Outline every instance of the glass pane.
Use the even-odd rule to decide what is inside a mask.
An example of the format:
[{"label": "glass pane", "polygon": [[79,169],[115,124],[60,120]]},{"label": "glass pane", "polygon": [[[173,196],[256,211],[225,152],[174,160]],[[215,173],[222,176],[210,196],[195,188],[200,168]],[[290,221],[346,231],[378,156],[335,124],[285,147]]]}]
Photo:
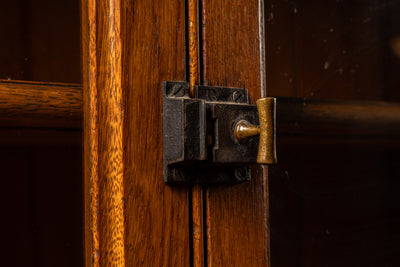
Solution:
[{"label": "glass pane", "polygon": [[[370,138],[336,136],[333,132],[328,136],[309,135],[305,136],[283,136],[279,134],[279,123],[278,119],[277,146],[278,164],[269,168],[270,196],[271,254],[272,266],[400,266],[400,227],[400,195],[399,138]],[[329,0],[325,1],[307,0],[288,1],[266,1],[267,95],[274,96],[300,97],[320,99],[364,100],[400,102],[400,1]],[[321,128],[328,127],[321,121]]]},{"label": "glass pane", "polygon": [[0,43],[0,79],[41,81],[48,82],[81,83],[80,62],[80,20],[79,1],[61,0],[56,1],[50,0],[20,0],[18,1],[2,1],[0,5],[0,30],[2,34],[2,40]]},{"label": "glass pane", "polygon": [[313,98],[323,98],[346,99],[400,101],[400,40],[400,1],[366,1],[358,0],[342,1],[338,0],[318,1],[266,1],[267,35],[267,64],[268,94],[275,96],[293,96]]}]

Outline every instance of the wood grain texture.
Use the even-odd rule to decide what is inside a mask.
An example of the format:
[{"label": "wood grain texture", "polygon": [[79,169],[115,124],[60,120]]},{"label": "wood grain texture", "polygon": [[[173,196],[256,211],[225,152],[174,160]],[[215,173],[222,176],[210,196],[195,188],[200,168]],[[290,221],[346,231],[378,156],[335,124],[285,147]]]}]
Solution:
[{"label": "wood grain texture", "polygon": [[[252,179],[250,183],[235,185],[212,186],[207,188],[207,258],[208,266],[269,266],[267,202],[268,196],[267,179],[261,168],[252,168]],[[222,2],[203,0],[203,70],[205,82],[210,85],[241,87],[248,89],[252,102],[260,97],[260,70],[258,10],[258,1],[228,1]]]},{"label": "wood grain texture", "polygon": [[0,81],[0,125],[3,127],[37,127],[60,128],[70,128],[81,129],[82,115],[82,89],[79,85],[65,84],[59,84],[30,82],[8,81]]},{"label": "wood grain texture", "polygon": [[119,0],[101,1],[96,2],[97,24],[96,32],[97,36],[97,80],[98,102],[98,166],[99,214],[99,236],[100,244],[99,248],[100,258],[100,266],[125,266],[125,254],[124,239],[125,235],[124,222],[123,154],[123,119],[122,64],[121,55],[122,51],[121,28],[121,20],[120,16],[121,8]]},{"label": "wood grain texture", "polygon": [[161,85],[164,80],[185,80],[185,5],[183,1],[169,1],[165,0],[149,1],[125,1],[121,18],[122,24],[123,47],[122,53],[124,100],[123,104],[125,116],[124,127],[124,169],[125,220],[126,230],[125,247],[126,263],[132,266],[190,266],[189,229],[189,210],[188,187],[170,186],[163,183],[162,146]]},{"label": "wood grain texture", "polygon": [[84,149],[85,165],[85,248],[86,258],[85,262],[87,266],[125,266],[123,198],[123,129],[121,52],[120,1],[114,1],[82,1],[83,41],[84,97],[85,145]]},{"label": "wood grain texture", "polygon": [[[204,250],[204,227],[203,220],[204,222],[203,205],[203,190],[201,185],[193,185],[191,188],[191,218],[192,252],[191,250],[192,256],[193,266],[196,267],[204,266],[205,259]],[[188,15],[187,13],[188,26],[188,43],[189,71],[188,69],[189,77],[190,93],[193,98],[194,95],[194,85],[198,85],[200,80],[199,57],[199,45],[200,47],[199,32],[200,24],[199,17],[199,0],[189,0],[187,3]]]},{"label": "wood grain texture", "polygon": [[[308,135],[321,135],[358,136],[395,136],[399,135],[400,105],[394,103],[379,101],[318,100],[299,98],[278,98],[277,113],[277,120],[278,124],[277,135],[297,134]],[[77,85],[18,81],[0,81],[0,127],[6,127],[43,128],[82,129],[82,87]],[[91,97],[92,101],[91,106],[96,107],[97,97]],[[197,54],[190,53],[190,57]],[[91,130],[96,133],[96,128]]]},{"label": "wood grain texture", "polygon": [[191,205],[192,219],[191,223],[192,225],[191,232],[192,244],[193,266],[204,266],[205,261],[204,246],[204,225],[203,202],[204,194],[202,186],[198,185],[194,185],[191,189]]},{"label": "wood grain texture", "polygon": [[199,13],[198,8],[199,4],[198,0],[188,0],[188,41],[189,45],[188,49],[189,55],[189,76],[190,92],[192,97],[194,96],[193,85],[198,85],[200,77],[199,76]]},{"label": "wood grain texture", "polygon": [[96,12],[96,4],[95,0],[89,0],[85,1],[81,1],[82,41],[83,104],[83,141],[84,188],[83,192],[84,198],[84,238],[85,266],[89,266],[98,267],[100,257],[99,224],[99,188],[98,181],[99,177],[98,172],[98,105],[97,101],[98,97],[97,86],[97,57]]}]

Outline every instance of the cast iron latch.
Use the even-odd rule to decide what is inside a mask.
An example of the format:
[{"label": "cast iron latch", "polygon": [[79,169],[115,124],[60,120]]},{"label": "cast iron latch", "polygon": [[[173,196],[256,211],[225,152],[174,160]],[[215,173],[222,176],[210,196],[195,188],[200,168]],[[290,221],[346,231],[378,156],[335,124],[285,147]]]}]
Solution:
[{"label": "cast iron latch", "polygon": [[[276,159],[275,148],[275,98],[260,99],[262,103],[257,102],[257,106],[249,104],[247,89],[206,86],[194,86],[194,99],[189,96],[189,84],[185,82],[163,82],[162,88],[163,104],[163,157],[164,179],[165,183],[212,183],[243,182],[251,179],[250,165],[257,163],[265,164],[274,163]],[[259,118],[257,107],[259,111],[261,119],[259,127]]]}]

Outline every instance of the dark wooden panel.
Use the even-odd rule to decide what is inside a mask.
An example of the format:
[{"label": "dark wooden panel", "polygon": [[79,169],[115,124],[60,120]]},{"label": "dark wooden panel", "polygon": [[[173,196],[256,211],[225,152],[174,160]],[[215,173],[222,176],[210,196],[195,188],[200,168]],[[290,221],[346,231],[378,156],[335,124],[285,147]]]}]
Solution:
[{"label": "dark wooden panel", "polygon": [[60,128],[69,128],[82,129],[82,86],[66,84],[57,84],[11,81],[0,81],[0,127],[37,127]]},{"label": "dark wooden panel", "polygon": [[[207,224],[207,258],[208,266],[269,266],[268,246],[267,205],[268,184],[267,179],[262,172],[261,168],[254,168],[251,182],[246,184],[213,186],[208,187],[206,192],[207,202],[206,212]],[[206,1],[202,1],[203,11],[203,64],[204,82],[209,85],[244,87],[249,90],[251,101],[258,99],[261,93],[260,82],[260,70],[258,10],[258,1]]]}]

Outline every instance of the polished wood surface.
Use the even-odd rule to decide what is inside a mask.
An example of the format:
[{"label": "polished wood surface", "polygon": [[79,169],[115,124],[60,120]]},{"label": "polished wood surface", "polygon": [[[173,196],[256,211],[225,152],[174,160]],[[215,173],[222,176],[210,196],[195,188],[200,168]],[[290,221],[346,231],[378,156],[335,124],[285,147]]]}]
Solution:
[{"label": "polished wood surface", "polygon": [[82,37],[82,67],[83,89],[83,167],[84,180],[83,183],[84,213],[84,238],[85,266],[89,266],[98,267],[100,258],[99,221],[99,190],[98,181],[99,177],[98,172],[98,112],[97,71],[97,60],[96,12],[96,4],[95,0],[89,0],[85,1],[81,1],[81,16],[82,25],[81,29]]},{"label": "polished wood surface", "polygon": [[[193,98],[194,94],[194,90],[193,89],[194,85],[198,85],[200,80],[200,64],[199,66],[200,57],[199,50],[200,46],[199,31],[200,27],[199,12],[199,8],[200,2],[197,0],[189,0],[187,3],[187,19],[188,37],[187,35],[188,43],[188,48],[189,72],[189,77],[190,93]],[[191,244],[192,263],[194,267],[199,267],[204,266],[205,258],[204,249],[204,221],[203,206],[204,196],[203,187],[200,185],[193,185],[191,189],[191,224],[192,246]]]},{"label": "polished wood surface", "polygon": [[58,128],[81,129],[82,117],[82,87],[77,85],[69,84],[59,84],[32,82],[6,81],[0,81],[0,123],[1,127],[39,127]]},{"label": "polished wood surface", "polygon": [[123,123],[124,115],[122,103],[123,102],[121,52],[122,54],[121,25],[120,17],[121,7],[121,2],[118,0],[106,2],[104,1],[98,1],[96,6],[97,24],[96,32],[97,36],[96,44],[98,65],[96,65],[97,69],[98,115],[98,161],[99,219],[98,217],[100,246],[99,245],[100,263],[101,266],[125,266],[125,253],[124,200],[123,149],[124,144],[123,137]]},{"label": "polished wood surface", "polygon": [[100,2],[83,1],[83,20],[90,25],[83,28],[84,40],[84,56],[83,64],[88,64],[84,69],[85,81],[84,85],[85,129],[85,141],[90,145],[85,147],[85,179],[89,180],[85,184],[86,210],[90,214],[84,219],[89,220],[90,225],[86,225],[86,242],[87,264],[91,262],[96,266],[125,266],[125,251],[124,202],[123,171],[123,115],[121,50],[120,1]]},{"label": "polished wood surface", "polygon": [[187,22],[188,34],[188,39],[189,73],[189,81],[191,88],[190,92],[192,97],[194,96],[193,89],[193,85],[198,85],[200,80],[199,57],[199,31],[200,27],[199,22],[200,24],[199,17],[199,0],[187,0],[188,9],[187,16],[188,24]]},{"label": "polished wood surface", "polygon": [[[376,101],[323,100],[300,98],[285,98],[279,97],[277,101],[277,135],[308,135],[317,136],[328,135],[332,136],[395,137],[399,135],[400,129],[400,105],[395,103]],[[26,128],[33,127],[37,128],[82,129],[82,87],[78,85],[17,81],[0,81],[0,127],[22,127]],[[191,52],[189,56],[195,56],[198,52]],[[200,210],[200,202],[194,210]],[[198,78],[198,73],[192,75]]]},{"label": "polished wood surface", "polygon": [[[207,187],[206,197],[207,245],[207,266],[269,266],[268,227],[268,181],[260,166],[252,169],[252,179],[250,183],[235,185],[224,185]],[[258,9],[258,1],[210,1],[202,0],[203,45],[202,49],[203,63],[204,83],[208,85],[215,85],[240,87],[248,89],[252,103],[261,96],[260,82],[260,71]]]},{"label": "polished wood surface", "polygon": [[83,64],[89,64],[84,70],[85,173],[86,249],[86,265],[105,266],[111,264],[134,266],[188,266],[190,257],[189,240],[189,205],[187,188],[165,186],[162,177],[162,127],[160,94],[162,80],[185,80],[185,7],[183,3],[137,1],[120,4],[118,0],[105,3],[104,1],[83,1],[83,25],[84,55]]},{"label": "polished wood surface", "polygon": [[162,116],[161,87],[162,81],[171,80],[183,81],[186,77],[185,36],[185,2],[179,1],[156,0],[158,1],[133,1],[124,3],[121,18],[123,44],[122,49],[123,83],[124,99],[123,105],[125,117],[124,124],[124,167],[125,216],[126,236],[125,240],[126,256],[126,264],[132,266],[190,266],[189,200],[187,187],[165,185],[163,179],[162,150]]}]

